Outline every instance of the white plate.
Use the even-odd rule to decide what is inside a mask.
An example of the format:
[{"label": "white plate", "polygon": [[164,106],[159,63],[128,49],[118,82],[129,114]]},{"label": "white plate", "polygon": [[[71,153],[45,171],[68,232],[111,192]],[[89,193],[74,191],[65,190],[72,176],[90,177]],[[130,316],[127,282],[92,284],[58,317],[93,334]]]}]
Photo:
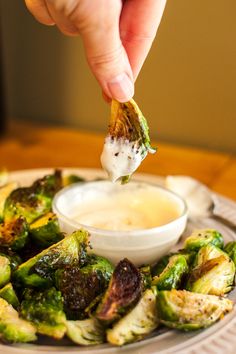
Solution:
[{"label": "white plate", "polygon": [[[56,352],[59,354],[71,354],[73,353],[86,354],[166,354],[178,353],[179,354],[232,354],[236,352],[236,307],[234,310],[223,319],[211,327],[207,329],[195,332],[185,333],[173,330],[164,329],[155,332],[145,340],[119,348],[107,344],[90,347],[82,347],[73,345],[70,341],[64,340],[57,342],[46,338],[40,339],[38,344],[0,345],[0,354],[30,354],[51,353]],[[195,224],[189,222],[187,228],[185,235],[189,234],[194,228],[215,228],[222,232],[224,237],[225,242],[231,241],[236,239],[236,234],[226,227],[211,219],[205,219]],[[52,172],[54,169],[37,169],[33,170],[23,170],[10,173],[10,180],[16,181],[25,186],[30,184],[36,179]],[[97,178],[101,178],[105,177],[103,171],[95,169],[82,169],[75,168],[71,169],[62,169],[66,173],[72,173],[77,174],[89,180]],[[164,179],[158,176],[143,174],[136,174],[135,179],[148,181],[163,185]],[[227,206],[227,199],[222,198],[222,201],[227,207],[236,208],[236,203],[233,205],[231,200]],[[236,289],[229,296],[232,300],[236,301]],[[181,247],[183,240],[176,246],[176,250]]]}]

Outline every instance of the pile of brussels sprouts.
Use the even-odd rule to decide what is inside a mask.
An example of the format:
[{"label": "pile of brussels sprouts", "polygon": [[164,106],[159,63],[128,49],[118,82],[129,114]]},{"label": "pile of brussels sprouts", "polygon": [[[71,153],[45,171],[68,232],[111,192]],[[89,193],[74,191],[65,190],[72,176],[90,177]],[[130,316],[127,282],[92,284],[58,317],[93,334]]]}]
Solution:
[{"label": "pile of brussels sprouts", "polygon": [[121,260],[115,267],[106,259],[91,252],[88,232],[82,229],[66,236],[60,231],[57,218],[51,210],[53,196],[59,189],[68,184],[81,179],[73,175],[63,179],[59,170],[52,175],[48,175],[36,181],[29,187],[20,188],[11,183],[0,187],[0,340],[7,343],[36,341],[42,334],[58,340],[66,336],[75,343],[81,345],[92,345],[107,342],[119,346],[142,339],[157,328],[161,326],[187,331],[205,328],[213,324],[233,308],[233,303],[226,296],[234,286],[236,256],[236,242],[231,242],[224,246],[222,235],[214,229],[195,230],[186,240],[180,251],[166,255],[155,264],[136,267],[127,259]]}]

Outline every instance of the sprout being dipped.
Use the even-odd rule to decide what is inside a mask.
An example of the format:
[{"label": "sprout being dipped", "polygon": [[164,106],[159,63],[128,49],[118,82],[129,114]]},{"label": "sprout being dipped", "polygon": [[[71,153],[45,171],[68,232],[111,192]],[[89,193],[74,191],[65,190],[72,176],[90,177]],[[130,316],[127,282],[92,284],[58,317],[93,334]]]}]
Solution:
[{"label": "sprout being dipped", "polygon": [[113,322],[118,319],[127,312],[130,308],[136,304],[139,299],[141,295],[143,285],[141,273],[139,271],[128,259],[122,259],[117,265],[114,271],[110,281],[108,289],[107,289],[103,298],[97,309],[96,313],[96,317],[101,321],[105,323]]},{"label": "sprout being dipped", "polygon": [[168,327],[186,331],[190,331],[208,327],[213,324],[218,320],[222,318],[225,314],[233,309],[233,302],[226,298],[210,295],[200,294],[189,292],[185,290],[176,290],[175,289],[168,291],[161,291],[158,293],[157,306],[158,313],[161,323]]},{"label": "sprout being dipped", "polygon": [[147,156],[148,152],[153,153],[157,151],[150,146],[149,129],[145,118],[133,99],[125,103],[120,103],[114,100],[113,99],[111,109],[111,115],[109,127],[109,132],[106,138],[103,151],[101,157],[101,162],[103,167],[107,172],[109,177],[113,182],[121,178],[121,183],[127,183],[131,175],[138,167],[142,161]]},{"label": "sprout being dipped", "polygon": [[117,322],[116,322],[112,328],[107,330],[107,341],[112,344],[120,346],[128,343],[136,341],[141,339],[156,329],[159,323],[157,312],[156,296],[152,289],[147,289],[143,294],[141,298],[134,308]]},{"label": "sprout being dipped", "polygon": [[187,283],[187,290],[198,293],[206,294],[219,295],[223,295],[231,290],[233,286],[235,273],[235,267],[234,263],[227,254],[217,247],[213,245],[209,244],[201,248],[196,256],[195,265],[191,273]]},{"label": "sprout being dipped", "polygon": [[61,293],[52,287],[52,288],[41,291],[36,290],[32,289],[26,289],[23,295],[23,299],[20,310],[21,314],[24,318],[32,323],[36,326],[38,333],[50,336],[56,339],[61,339],[64,335],[66,331],[66,317],[63,311],[63,303]]}]

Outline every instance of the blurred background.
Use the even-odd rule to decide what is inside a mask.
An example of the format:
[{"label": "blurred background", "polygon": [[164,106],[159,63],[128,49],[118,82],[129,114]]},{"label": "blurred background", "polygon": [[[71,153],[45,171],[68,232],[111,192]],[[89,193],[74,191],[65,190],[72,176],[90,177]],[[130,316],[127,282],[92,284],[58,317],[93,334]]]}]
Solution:
[{"label": "blurred background", "polygon": [[[236,153],[236,0],[173,0],[167,2],[166,10],[155,41],[149,56],[137,81],[135,98],[149,121],[152,139]],[[5,97],[8,118],[74,127],[79,129],[106,132],[109,113],[109,106],[103,102],[99,87],[87,66],[80,38],[69,38],[62,35],[56,28],[44,26],[36,22],[26,9],[23,0],[0,0],[1,42],[4,88],[1,92],[1,98]]]}]

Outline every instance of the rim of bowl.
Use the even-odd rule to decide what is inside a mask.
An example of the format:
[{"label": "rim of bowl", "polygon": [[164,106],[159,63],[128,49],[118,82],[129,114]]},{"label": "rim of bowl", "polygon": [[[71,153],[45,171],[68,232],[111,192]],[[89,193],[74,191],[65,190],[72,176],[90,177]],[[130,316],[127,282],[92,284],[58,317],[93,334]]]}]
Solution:
[{"label": "rim of bowl", "polygon": [[58,209],[57,202],[58,200],[66,191],[76,187],[77,186],[81,186],[84,184],[93,184],[97,183],[100,184],[110,182],[107,180],[102,180],[98,181],[87,181],[74,183],[71,185],[65,187],[58,192],[56,194],[53,199],[53,202],[52,206],[53,212],[57,214],[58,218],[59,218],[77,229],[83,228],[90,232],[94,234],[101,234],[105,237],[111,236],[118,236],[124,233],[128,236],[143,236],[146,232],[153,233],[158,230],[160,232],[166,228],[170,227],[170,226],[178,221],[183,217],[187,216],[188,210],[187,204],[185,200],[179,195],[163,186],[150,182],[136,180],[132,180],[130,183],[134,182],[138,184],[146,184],[162,190],[173,196],[180,201],[183,205],[183,211],[178,217],[171,221],[165,224],[158,226],[150,228],[141,229],[125,230],[111,230],[98,228],[80,223],[66,216]]}]

